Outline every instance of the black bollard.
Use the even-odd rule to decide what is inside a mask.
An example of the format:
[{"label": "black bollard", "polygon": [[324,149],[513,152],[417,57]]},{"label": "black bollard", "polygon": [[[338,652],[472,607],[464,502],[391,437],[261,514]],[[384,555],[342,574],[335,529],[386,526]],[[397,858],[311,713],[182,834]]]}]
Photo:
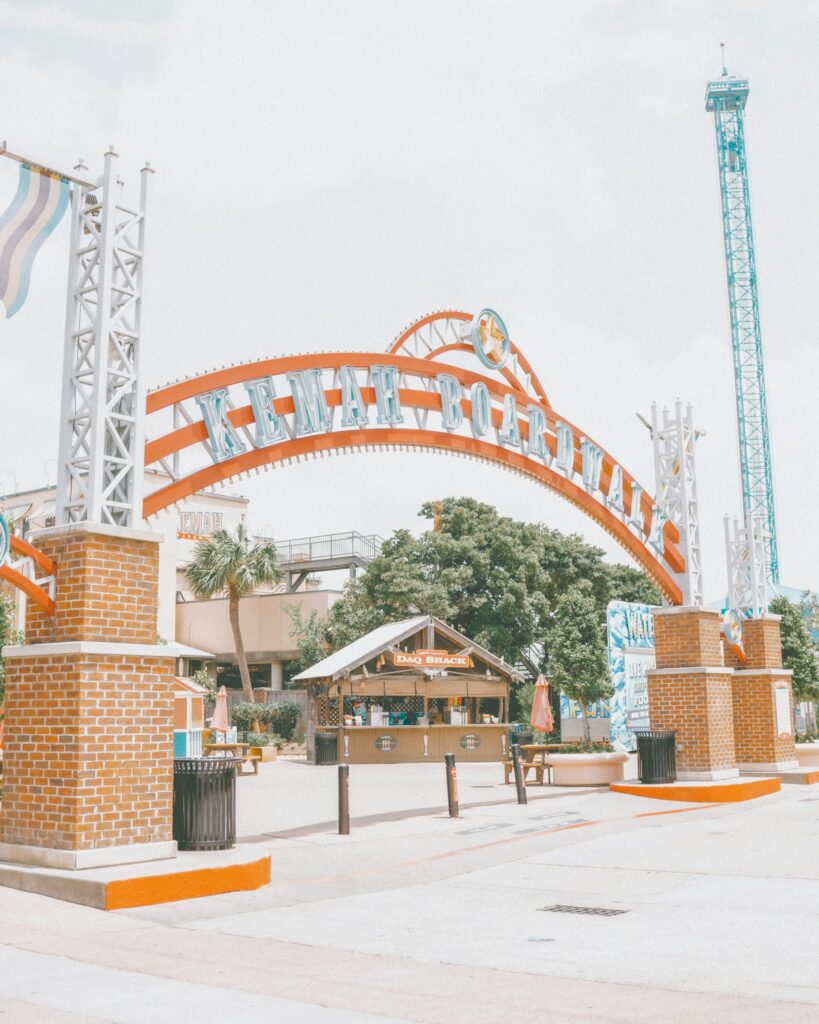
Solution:
[{"label": "black bollard", "polygon": [[447,753],[444,757],[445,763],[449,817],[459,817],[458,787],[457,789],[457,771],[455,761],[455,755],[451,753]]},{"label": "black bollard", "polygon": [[525,780],[521,763],[521,754],[519,744],[512,744],[510,747],[514,773],[518,804],[527,804],[528,800],[526,790]]},{"label": "black bollard", "polygon": [[339,835],[350,835],[349,802],[349,765],[341,763],[338,767],[338,809],[339,825],[338,829]]}]

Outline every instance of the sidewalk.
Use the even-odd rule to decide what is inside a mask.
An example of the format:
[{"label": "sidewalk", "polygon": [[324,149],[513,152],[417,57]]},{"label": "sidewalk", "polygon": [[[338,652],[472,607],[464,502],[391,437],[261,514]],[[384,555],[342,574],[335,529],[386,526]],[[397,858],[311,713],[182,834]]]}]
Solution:
[{"label": "sidewalk", "polygon": [[[189,1018],[207,1024],[231,1020],[367,1024],[391,1021],[431,1024],[540,1024],[545,1017],[573,1024],[705,1024],[798,1024],[819,1019],[819,917],[817,797],[798,786],[746,804],[700,807],[609,793],[531,788],[528,806],[517,806],[513,787],[502,787],[498,765],[465,765],[459,770],[462,816],[452,821],[443,809],[444,773],[441,766],[354,766],[351,770],[353,834],[340,837],[334,828],[335,772],[282,761],[238,782],[243,843],[271,853],[274,882],[264,889],[108,914],[0,889],[0,1020],[62,1024],[169,1022]],[[555,906],[619,912],[612,914],[561,912]]]}]

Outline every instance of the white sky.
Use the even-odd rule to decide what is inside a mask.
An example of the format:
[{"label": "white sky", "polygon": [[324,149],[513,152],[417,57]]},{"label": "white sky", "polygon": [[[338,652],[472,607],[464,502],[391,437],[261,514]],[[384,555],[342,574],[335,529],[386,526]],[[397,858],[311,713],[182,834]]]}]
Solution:
[{"label": "white sky", "polygon": [[[599,441],[653,491],[651,444],[633,413],[680,398],[693,403],[698,424],[708,432],[697,448],[707,596],[725,592],[722,515],[740,511],[734,400],[712,121],[703,108],[706,81],[720,74],[718,42],[727,40],[729,70],[751,78],[746,118],[784,584],[819,588],[817,358],[819,256],[815,215],[819,25],[816,3],[682,2],[484,2],[363,0],[339,2],[40,2],[0,0],[0,139],[41,162],[69,168],[81,154],[97,173],[109,142],[120,150],[122,174],[134,189],[145,158],[157,168],[150,198],[144,310],[145,373],[149,385],[257,356],[347,348],[381,351],[406,324],[434,309],[495,307],[541,378],[554,406]],[[424,499],[471,494],[509,514],[576,531],[626,560],[590,520],[535,484],[483,465],[423,454],[371,453],[289,467],[241,485],[252,498],[253,523],[286,537],[351,528],[385,535],[398,526],[422,527],[415,514]],[[36,261],[29,300],[15,319],[0,322],[4,387],[0,439],[0,491],[54,481],[68,229],[67,217]],[[0,210],[15,193],[17,167],[0,159]]]}]

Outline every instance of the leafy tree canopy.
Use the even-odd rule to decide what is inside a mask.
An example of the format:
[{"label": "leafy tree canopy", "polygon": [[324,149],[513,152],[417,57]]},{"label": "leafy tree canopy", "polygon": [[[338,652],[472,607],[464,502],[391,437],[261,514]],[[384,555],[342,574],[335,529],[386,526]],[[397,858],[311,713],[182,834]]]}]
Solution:
[{"label": "leafy tree canopy", "polygon": [[793,671],[793,691],[796,700],[809,700],[819,697],[819,669],[808,627],[808,621],[803,615],[799,606],[794,605],[784,597],[776,597],[770,604],[769,608],[771,612],[781,617],[780,627],[781,631],[783,666]]},{"label": "leafy tree canopy", "polygon": [[[603,552],[575,535],[566,535],[540,524],[527,523],[499,515],[495,508],[470,498],[448,498],[439,504],[439,530],[429,530],[416,537],[406,530],[396,531],[359,579],[347,585],[343,598],[332,607],[325,630],[326,641],[335,650],[384,622],[420,613],[436,615],[513,664],[532,643],[544,641],[554,625],[554,613],[561,597],[583,581],[602,628],[604,608],[611,599],[638,600],[659,604],[660,596],[649,580],[637,569],[604,563]],[[434,503],[423,504],[420,515],[431,521],[437,517]]]},{"label": "leafy tree canopy", "polygon": [[[15,603],[13,598],[8,594],[0,592],[0,650],[3,646],[23,643],[23,634],[15,628]],[[3,660],[0,656],[0,708],[2,708],[5,696],[5,674]]]}]

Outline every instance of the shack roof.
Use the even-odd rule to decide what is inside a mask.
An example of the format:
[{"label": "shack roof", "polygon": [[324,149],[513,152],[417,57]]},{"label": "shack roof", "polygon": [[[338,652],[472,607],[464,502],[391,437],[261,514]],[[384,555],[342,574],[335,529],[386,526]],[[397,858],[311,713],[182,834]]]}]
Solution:
[{"label": "shack roof", "polygon": [[522,676],[517,670],[492,654],[480,645],[461,634],[450,626],[433,616],[422,615],[378,627],[295,676],[293,680],[307,683],[322,680],[338,680],[362,665],[429,626],[437,632],[492,666],[500,673],[510,679],[518,679]]}]

